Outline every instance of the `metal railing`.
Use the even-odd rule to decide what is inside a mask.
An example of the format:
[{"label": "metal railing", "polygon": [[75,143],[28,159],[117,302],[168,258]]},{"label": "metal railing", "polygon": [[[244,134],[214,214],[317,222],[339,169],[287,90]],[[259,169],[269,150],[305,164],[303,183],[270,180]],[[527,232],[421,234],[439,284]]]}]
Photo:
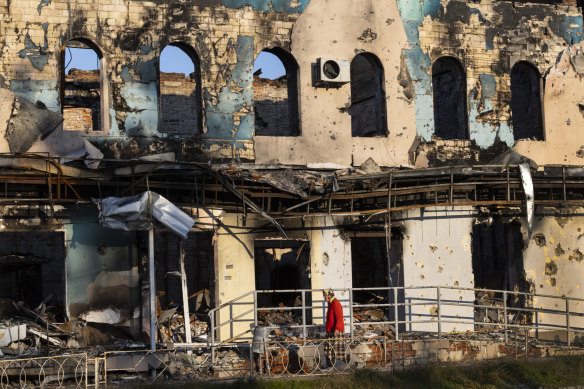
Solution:
[{"label": "metal railing", "polygon": [[40,387],[49,386],[59,388],[66,387],[87,388],[88,384],[88,368],[89,366],[87,354],[74,354],[72,355],[64,355],[33,358],[11,359],[0,359],[0,389],[4,389],[16,387]]},{"label": "metal railing", "polygon": [[[396,340],[403,336],[420,333],[426,333],[441,337],[453,332],[466,331],[500,333],[506,342],[510,332],[527,331],[538,339],[547,332],[555,332],[555,340],[571,346],[575,338],[579,343],[584,331],[584,299],[515,291],[444,286],[420,286],[416,287],[335,288],[336,296],[343,305],[345,320],[351,337],[355,337],[360,327],[373,326],[390,328]],[[311,331],[322,331],[327,306],[322,299],[322,289],[296,289],[292,290],[260,290],[249,292],[210,311],[210,337],[212,345],[242,341],[249,341],[253,330],[268,312],[287,313],[290,320],[283,324],[271,323],[270,327],[287,329],[300,338],[308,339]],[[296,294],[296,306],[257,306],[262,295],[278,296],[283,294]],[[358,312],[363,309],[382,310],[384,316],[379,320],[357,320]],[[372,303],[357,303],[355,295],[366,293],[377,296],[380,302]]]}]

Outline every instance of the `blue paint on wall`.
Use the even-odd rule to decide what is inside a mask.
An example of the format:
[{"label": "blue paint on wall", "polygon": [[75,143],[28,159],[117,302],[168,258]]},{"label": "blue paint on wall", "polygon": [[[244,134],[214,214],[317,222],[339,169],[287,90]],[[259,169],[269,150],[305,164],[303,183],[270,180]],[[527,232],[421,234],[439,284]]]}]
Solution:
[{"label": "blue paint on wall", "polygon": [[131,136],[161,136],[158,132],[158,107],[157,86],[155,82],[144,83],[135,81],[124,82],[120,92],[128,107],[134,111],[126,116],[125,125],[126,135]]},{"label": "blue paint on wall", "polygon": [[254,44],[253,37],[245,36],[239,36],[237,42],[233,45],[237,56],[237,62],[231,71],[231,76],[226,86],[222,87],[216,98],[217,104],[213,105],[213,100],[209,93],[205,93],[207,133],[204,138],[211,139],[224,139],[243,140],[252,139],[254,129],[254,117],[252,112],[240,115],[240,120],[238,124],[234,123],[234,112],[253,105],[253,89],[251,85],[253,78]]},{"label": "blue paint on wall", "polygon": [[583,39],[583,20],[582,16],[576,16],[558,15],[557,20],[559,32],[560,34],[568,44],[575,44],[581,42]]},{"label": "blue paint on wall", "polygon": [[[103,271],[121,271],[131,269],[137,262],[136,233],[104,228],[97,224],[97,210],[83,208],[76,211],[69,222],[65,221],[66,233],[66,245],[67,249],[66,260],[67,284],[67,300],[69,304],[76,303],[88,303],[87,287],[94,282],[97,275]],[[98,252],[98,246],[104,247],[105,251]]]},{"label": "blue paint on wall", "polygon": [[134,73],[140,76],[140,80],[143,82],[157,82],[158,76],[157,72],[157,68],[155,59],[148,60],[143,62],[140,58],[134,67]]},{"label": "blue paint on wall", "polygon": [[9,89],[14,93],[34,103],[41,101],[49,109],[55,112],[60,112],[61,110],[59,101],[58,84],[58,80],[11,80],[10,82]]},{"label": "blue paint on wall", "polygon": [[267,12],[271,10],[278,12],[301,13],[306,7],[309,4],[310,0],[297,0],[298,6],[291,6],[292,0],[222,0],[223,5],[229,8],[239,8],[245,6],[251,6],[255,10]]},{"label": "blue paint on wall", "polygon": [[41,0],[37,8],[39,15],[41,15],[42,8],[46,6],[50,5],[52,0]]},{"label": "blue paint on wall", "polygon": [[479,74],[479,80],[481,84],[481,96],[483,99],[487,99],[495,97],[496,93],[496,85],[497,87],[495,76],[491,74]]},{"label": "blue paint on wall", "polygon": [[48,40],[47,36],[48,26],[48,22],[40,25],[44,32],[44,40],[43,44],[36,44],[31,38],[29,32],[26,33],[24,41],[24,48],[18,52],[21,58],[28,58],[35,69],[42,71],[44,67],[48,62],[50,54],[47,50],[48,50]]}]

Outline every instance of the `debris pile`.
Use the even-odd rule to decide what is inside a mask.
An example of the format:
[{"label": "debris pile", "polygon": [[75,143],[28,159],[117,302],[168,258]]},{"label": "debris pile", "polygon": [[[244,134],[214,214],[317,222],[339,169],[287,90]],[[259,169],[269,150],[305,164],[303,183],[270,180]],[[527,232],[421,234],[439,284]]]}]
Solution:
[{"label": "debris pile", "polygon": [[[176,307],[162,312],[158,317],[159,327],[159,341],[162,343],[185,343],[186,339],[184,317],[183,313],[178,313]],[[199,314],[194,313],[190,314],[191,338],[193,342],[207,342],[208,323],[206,321],[198,319]]]}]

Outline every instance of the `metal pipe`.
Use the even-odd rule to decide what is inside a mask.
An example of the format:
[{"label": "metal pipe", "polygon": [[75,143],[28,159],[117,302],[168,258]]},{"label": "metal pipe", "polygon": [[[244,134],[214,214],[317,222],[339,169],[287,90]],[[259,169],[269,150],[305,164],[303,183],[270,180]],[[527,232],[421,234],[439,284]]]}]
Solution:
[{"label": "metal pipe", "polygon": [[152,228],[148,232],[148,247],[149,269],[149,286],[150,308],[150,350],[156,350],[156,313],[155,280],[154,248],[154,232]]},{"label": "metal pipe", "polygon": [[[184,263],[184,258],[183,241],[181,238],[179,241],[179,259],[181,278],[182,293],[183,305],[184,325],[185,329],[185,343],[192,343],[189,303],[188,293],[187,280]],[[191,352],[189,349],[189,355]]]}]

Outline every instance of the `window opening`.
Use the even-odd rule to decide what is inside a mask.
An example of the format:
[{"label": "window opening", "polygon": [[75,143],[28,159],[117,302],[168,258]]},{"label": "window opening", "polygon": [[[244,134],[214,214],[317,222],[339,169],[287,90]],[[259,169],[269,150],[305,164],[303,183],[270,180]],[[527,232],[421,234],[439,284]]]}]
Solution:
[{"label": "window opening", "polygon": [[439,138],[444,139],[467,139],[467,115],[466,92],[466,80],[464,71],[458,60],[450,57],[441,57],[432,65],[432,81],[434,112],[435,130],[434,135]]},{"label": "window opening", "polygon": [[255,110],[255,134],[262,136],[300,136],[298,109],[298,65],[291,55],[280,48],[262,50],[256,59],[253,70],[253,79]]},{"label": "window opening", "polygon": [[[530,292],[530,286],[526,278],[523,261],[523,240],[520,223],[503,223],[495,219],[491,225],[479,224],[473,226],[472,241],[472,262],[475,288],[525,292]],[[474,295],[479,306],[493,306],[495,309],[481,308],[475,308],[476,321],[484,323],[503,323],[503,293],[477,290]],[[527,307],[526,296],[509,293],[507,297],[507,306],[513,308]],[[512,310],[509,314],[513,314],[515,323],[531,323],[531,314],[524,311]],[[490,325],[484,325],[480,328],[488,327]]]},{"label": "window opening", "polygon": [[199,61],[195,51],[189,46],[178,43],[174,43],[165,47],[160,56],[160,97],[161,119],[161,132],[179,135],[190,135],[200,133],[202,128],[202,113],[201,82]]},{"label": "window opening", "polygon": [[527,62],[521,61],[514,65],[511,72],[511,105],[514,140],[523,139],[543,140],[543,121],[541,103],[540,81],[541,79],[538,71],[534,66]]},{"label": "window opening", "polygon": [[[392,228],[389,262],[388,264],[386,237],[384,231],[357,231],[351,240],[352,260],[352,278],[353,288],[371,288],[378,287],[386,289],[361,291],[354,291],[353,298],[355,304],[394,304],[394,289],[387,290],[387,287],[404,287],[403,266],[403,238],[399,228]],[[356,322],[395,321],[395,311],[393,305],[386,308],[367,307],[354,309],[354,317]],[[405,317],[405,307],[401,305],[398,308],[398,318],[401,322]],[[403,304],[404,300],[404,292],[401,288],[397,293],[398,304]],[[399,329],[405,331],[405,325],[400,324]]]},{"label": "window opening", "polygon": [[61,96],[63,109],[63,129],[78,131],[100,131],[104,129],[102,125],[103,85],[101,74],[103,65],[101,52],[92,44],[84,40],[70,40],[63,47],[63,79]]},{"label": "window opening", "polygon": [[351,81],[351,105],[349,112],[351,119],[352,137],[363,137],[386,136],[387,132],[386,104],[384,86],[384,73],[382,65],[378,58],[369,53],[363,53],[356,56],[351,63],[350,69]]},{"label": "window opening", "polygon": [[[256,240],[254,246],[255,280],[256,290],[284,290],[311,289],[310,274],[310,249],[308,241],[282,240]],[[258,307],[296,307],[302,305],[302,297],[300,292],[274,292],[272,293],[258,293]],[[263,312],[259,314],[260,321],[267,325],[269,323],[281,325],[295,323],[302,318],[302,310],[292,310],[284,313],[275,311]],[[311,305],[311,293],[307,292],[305,295],[307,307]],[[307,323],[311,323],[311,310],[306,310]]]}]

